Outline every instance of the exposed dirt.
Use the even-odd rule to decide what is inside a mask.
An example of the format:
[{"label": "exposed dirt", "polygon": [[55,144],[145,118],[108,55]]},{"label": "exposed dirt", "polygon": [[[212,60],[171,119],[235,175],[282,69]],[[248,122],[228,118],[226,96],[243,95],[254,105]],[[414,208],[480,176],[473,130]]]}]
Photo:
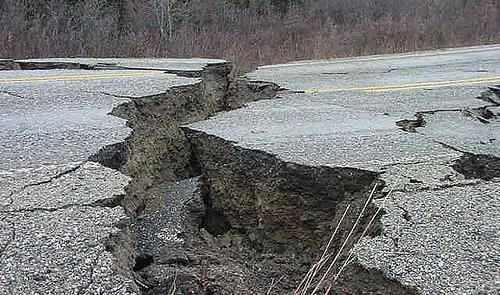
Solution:
[{"label": "exposed dirt", "polygon": [[203,224],[205,229],[215,235],[221,235],[229,231],[246,233],[251,245],[260,251],[306,253],[324,245],[324,239],[333,231],[332,224],[336,216],[349,203],[353,206],[363,205],[366,193],[370,191],[377,179],[377,173],[351,168],[332,168],[323,166],[313,167],[284,162],[272,155],[258,151],[243,149],[219,138],[194,131],[190,136],[194,154],[200,164],[203,182],[203,193],[206,215]]},{"label": "exposed dirt", "polygon": [[[111,238],[108,249],[114,253],[117,260],[117,271],[131,274],[144,294],[266,294],[273,284],[270,294],[289,294],[296,288],[313,263],[317,260],[347,205],[351,208],[330,248],[334,254],[339,248],[375,184],[382,190],[383,185],[375,172],[346,168],[312,167],[285,162],[267,153],[240,148],[222,139],[179,127],[183,124],[205,119],[219,111],[242,107],[245,102],[273,98],[281,89],[273,83],[249,81],[245,79],[230,80],[230,64],[208,65],[201,75],[201,82],[193,85],[174,87],[162,94],[134,99],[114,109],[112,114],[126,119],[133,132],[125,142],[103,148],[92,160],[121,171],[133,178],[121,203],[132,218],[119,235]],[[386,278],[378,272],[365,269],[354,261],[347,267],[330,294],[413,294],[414,291]],[[346,257],[348,251],[376,210],[370,203],[360,224],[331,273],[335,273]],[[369,234],[380,234],[380,224],[376,221]],[[382,193],[377,190],[375,198]]]},{"label": "exposed dirt", "polygon": [[[132,215],[136,214],[143,209],[148,189],[156,184],[190,177],[199,173],[191,162],[191,152],[188,140],[179,127],[182,124],[205,119],[219,111],[241,107],[245,101],[255,100],[255,88],[254,84],[244,80],[230,81],[229,76],[231,69],[230,64],[225,63],[207,66],[202,73],[202,82],[192,85],[173,87],[165,93],[133,99],[126,103],[119,106],[112,111],[113,115],[126,119],[128,126],[134,130],[131,135],[124,143],[105,147],[92,159],[112,168],[119,168],[124,174],[134,177],[128,188],[128,194],[124,201],[125,208]],[[272,97],[279,87],[269,84],[258,89],[267,97]]]},{"label": "exposed dirt", "polygon": [[[383,184],[378,179],[378,173],[349,168],[312,167],[285,162],[267,153],[238,147],[225,140],[199,132],[187,131],[193,150],[201,169],[201,193],[204,211],[200,216],[202,236],[213,235],[208,239],[207,253],[215,253],[210,264],[218,266],[211,268],[212,276],[208,277],[215,294],[265,294],[271,285],[275,284],[271,294],[289,294],[293,292],[310,268],[313,262],[317,261],[348,204],[351,208],[330,248],[333,253],[337,252],[376,182],[382,190]],[[381,274],[364,269],[354,261],[345,271],[350,274],[331,290],[331,294],[368,294],[375,290],[383,290],[383,294],[410,294],[414,291],[387,279]],[[355,242],[377,209],[370,205],[350,241]],[[332,268],[332,274],[337,272],[353,243],[348,243],[336,267]],[[369,231],[370,236],[381,233],[378,221]],[[198,251],[204,242],[197,242]]]},{"label": "exposed dirt", "polygon": [[395,124],[403,130],[407,132],[415,133],[416,132],[416,128],[424,127],[425,125],[425,121],[423,115],[420,113],[415,114],[416,119],[411,119],[413,120],[406,119],[395,122],[397,123]]},{"label": "exposed dirt", "polygon": [[495,85],[490,87],[489,88],[489,89],[481,94],[481,95],[476,98],[483,100],[487,102],[492,103],[495,105],[500,106],[500,85]]},{"label": "exposed dirt", "polygon": [[494,178],[500,177],[500,158],[496,157],[492,155],[485,155],[468,153],[464,153],[452,166],[453,169],[459,173],[463,174],[466,178],[471,179],[473,178],[478,179],[482,179],[488,181]]},{"label": "exposed dirt", "polygon": [[[414,133],[418,132],[417,128],[421,128],[426,126],[425,116],[443,112],[452,112],[461,114],[472,118],[482,123],[486,124],[490,124],[492,120],[498,120],[500,117],[498,107],[494,105],[486,105],[486,106],[474,108],[452,109],[438,109],[434,110],[420,111],[415,114],[415,119],[404,119],[396,122],[396,125],[404,131]],[[486,92],[482,94],[484,101],[493,102],[484,97]],[[494,96],[493,92],[488,92],[491,93],[487,97]]]}]

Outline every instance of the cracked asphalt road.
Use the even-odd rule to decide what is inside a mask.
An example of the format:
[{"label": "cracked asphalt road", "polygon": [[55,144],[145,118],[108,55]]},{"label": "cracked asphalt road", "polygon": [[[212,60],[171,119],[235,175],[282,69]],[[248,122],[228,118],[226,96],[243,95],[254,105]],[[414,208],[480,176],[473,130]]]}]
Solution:
[{"label": "cracked asphalt road", "polygon": [[[121,225],[128,221],[122,207],[113,205],[112,200],[121,198],[130,179],[121,173],[87,160],[103,146],[123,141],[131,133],[124,120],[108,115],[113,108],[133,97],[150,95],[164,92],[172,86],[196,83],[198,79],[166,74],[165,70],[199,70],[208,63],[219,62],[214,60],[121,60],[108,60],[123,67],[138,68],[142,70],[22,70],[0,71],[0,294],[134,294],[137,290],[132,278],[126,276],[107,247],[112,236],[119,234]],[[65,60],[65,62],[90,62],[81,60]]]},{"label": "cracked asphalt road", "polygon": [[[393,196],[376,202],[387,212],[382,218],[383,232],[381,236],[362,240],[356,251],[357,260],[366,267],[380,269],[389,277],[415,288],[425,294],[498,294],[500,290],[500,186],[498,177],[491,180],[467,179],[450,167],[465,153],[484,154],[500,157],[500,121],[496,117],[485,123],[470,114],[471,110],[494,107],[484,101],[476,99],[487,86],[500,83],[500,46],[494,45],[413,54],[393,55],[306,62],[262,67],[248,75],[250,79],[273,82],[290,90],[280,93],[276,99],[251,103],[245,108],[219,114],[208,120],[191,124],[187,127],[221,137],[243,147],[268,152],[286,161],[309,165],[343,166],[378,171],[389,189],[395,189]],[[414,133],[403,131],[395,123],[402,120],[413,120],[418,112],[423,112],[424,126],[416,128]]]},{"label": "cracked asphalt road", "polygon": [[[450,167],[466,152],[500,157],[500,131],[497,118],[486,124],[461,109],[474,110],[488,105],[483,101],[474,99],[489,85],[500,83],[500,46],[479,47],[413,54],[369,57],[268,66],[249,74],[250,79],[271,81],[298,93],[284,92],[276,99],[251,103],[245,108],[220,114],[207,121],[196,123],[189,126],[233,141],[239,145],[272,153],[284,160],[309,165],[347,166],[382,172],[381,177],[395,193],[376,203],[387,211],[382,220],[384,228],[382,236],[363,239],[356,253],[359,262],[368,267],[382,270],[386,275],[428,294],[486,293],[497,294],[500,289],[500,236],[499,180],[467,179]],[[194,83],[199,79],[172,75],[176,70],[199,71],[205,63],[218,61],[91,59],[37,60],[37,62],[79,63],[96,65],[101,70],[35,70],[0,71],[0,294],[132,294],[137,291],[132,278],[125,275],[107,248],[110,236],[119,234],[120,226],[128,221],[121,207],[105,206],[107,200],[120,198],[129,179],[120,173],[86,160],[102,146],[123,141],[130,133],[123,120],[108,115],[112,108],[132,98],[162,92],[173,86]],[[424,112],[425,125],[411,133],[401,130],[395,123],[402,120],[413,120],[418,112]]]}]

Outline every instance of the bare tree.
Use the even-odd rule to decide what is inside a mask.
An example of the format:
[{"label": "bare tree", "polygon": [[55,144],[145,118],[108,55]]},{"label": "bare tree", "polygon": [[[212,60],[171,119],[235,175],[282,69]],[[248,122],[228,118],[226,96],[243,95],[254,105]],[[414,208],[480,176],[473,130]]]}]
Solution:
[{"label": "bare tree", "polygon": [[173,33],[175,28],[174,23],[176,8],[181,1],[175,0],[143,0],[141,1],[135,1],[135,7],[136,13],[141,16],[146,24],[143,23],[145,29],[158,35],[161,40],[168,40],[172,39]]},{"label": "bare tree", "polygon": [[[61,56],[158,56],[179,57],[200,56],[222,58],[234,61],[238,71],[245,71],[257,65],[284,62],[301,59],[318,59],[370,54],[399,52],[444,47],[462,46],[500,42],[500,0],[457,1],[453,0],[270,0],[32,0],[0,0],[0,58],[15,58]],[[281,10],[275,7],[288,4],[287,9]]]}]

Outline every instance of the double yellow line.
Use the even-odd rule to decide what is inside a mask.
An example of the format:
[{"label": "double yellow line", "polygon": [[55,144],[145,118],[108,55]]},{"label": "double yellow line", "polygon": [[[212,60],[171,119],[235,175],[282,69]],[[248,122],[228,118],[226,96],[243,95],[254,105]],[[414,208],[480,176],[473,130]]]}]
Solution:
[{"label": "double yellow line", "polygon": [[[342,92],[358,91],[361,92],[381,92],[416,89],[433,88],[437,88],[478,84],[500,81],[500,76],[490,77],[460,80],[454,80],[434,82],[429,82],[406,84],[383,86],[357,87],[347,88],[321,89],[313,90],[304,90],[305,93],[319,93]],[[171,75],[158,71],[149,71],[151,72],[129,73],[114,73],[104,74],[82,75],[54,76],[15,78],[6,78],[0,79],[0,84],[27,83],[53,81],[74,81],[121,78],[146,77],[151,77]]]},{"label": "double yellow line", "polygon": [[171,75],[173,74],[167,74],[160,71],[150,71],[152,72],[130,73],[115,73],[105,74],[83,75],[78,75],[56,76],[35,77],[15,78],[8,78],[0,79],[0,84],[26,83],[40,82],[53,81],[72,81],[89,80],[104,79],[121,78],[144,77],[150,77]]},{"label": "double yellow line", "polygon": [[489,82],[495,82],[500,81],[500,75],[495,77],[478,78],[472,79],[458,80],[454,80],[435,82],[425,82],[421,83],[405,84],[385,86],[360,87],[346,88],[327,89],[309,90],[303,91],[306,93],[318,93],[341,92],[355,91],[366,92],[382,92],[402,90],[420,89],[429,88],[438,88],[456,86],[470,85],[475,84],[481,84]]}]

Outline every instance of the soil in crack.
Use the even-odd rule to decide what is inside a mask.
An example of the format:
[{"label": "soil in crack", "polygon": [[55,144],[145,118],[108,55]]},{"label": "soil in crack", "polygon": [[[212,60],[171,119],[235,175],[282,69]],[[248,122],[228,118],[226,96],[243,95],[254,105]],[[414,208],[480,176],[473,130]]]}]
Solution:
[{"label": "soil in crack", "polygon": [[452,166],[453,169],[459,173],[464,175],[468,179],[480,179],[488,181],[496,178],[500,177],[500,158],[490,155],[474,154],[468,153],[464,153]]},{"label": "soil in crack", "polygon": [[416,128],[424,127],[425,126],[425,122],[424,118],[422,114],[419,113],[415,115],[416,119],[412,120],[406,119],[395,122],[397,123],[395,124],[403,130],[407,132],[415,133],[416,132]]},{"label": "soil in crack", "polygon": [[[208,66],[203,72],[201,82],[193,85],[175,87],[163,94],[135,99],[114,109],[113,114],[126,119],[133,132],[123,144],[106,147],[92,159],[119,170],[133,178],[121,203],[130,215],[136,217],[133,223],[109,244],[109,249],[118,255],[124,269],[138,272],[138,281],[144,294],[166,294],[175,286],[177,294],[265,294],[273,282],[278,282],[271,293],[283,294],[292,292],[317,258],[346,206],[350,204],[354,212],[359,211],[374,183],[380,183],[376,172],[345,168],[311,167],[284,162],[269,154],[235,147],[232,143],[200,133],[184,132],[178,125],[205,119],[218,111],[241,107],[245,102],[274,97],[281,88],[271,83],[229,80],[230,67],[226,64]],[[412,290],[386,278],[378,272],[367,270],[354,263],[345,270],[350,276],[341,280],[335,289],[344,294],[374,293],[397,294],[412,294]],[[338,248],[357,215],[353,213],[348,216],[342,229],[333,243],[333,248]],[[371,204],[361,223],[365,224],[376,210]],[[378,222],[369,234],[375,235],[381,233]],[[130,253],[130,244],[136,244],[136,253]],[[347,256],[343,252],[341,261]]]},{"label": "soil in crack", "polygon": [[[159,198],[149,202],[137,222],[141,236],[138,240],[143,244],[140,250],[154,256],[155,262],[140,271],[145,287],[142,291],[146,294],[165,294],[176,284],[176,294],[266,294],[272,284],[276,283],[270,294],[288,294],[293,292],[322,250],[347,204],[351,205],[352,210],[332,245],[332,249],[338,249],[362,206],[374,183],[379,182],[377,173],[362,170],[345,168],[311,167],[284,162],[267,153],[235,147],[232,143],[213,136],[187,130],[193,151],[203,176],[165,185],[158,193]],[[366,269],[354,262],[345,270],[349,275],[338,282],[333,291],[345,294],[379,293],[388,294],[413,294],[414,291],[386,278],[379,272]],[[376,209],[371,204],[359,227],[362,231]],[[380,233],[380,223],[376,224],[369,233],[373,235]],[[347,253],[342,253],[341,261],[346,258]],[[355,238],[361,233],[356,230]]]}]

